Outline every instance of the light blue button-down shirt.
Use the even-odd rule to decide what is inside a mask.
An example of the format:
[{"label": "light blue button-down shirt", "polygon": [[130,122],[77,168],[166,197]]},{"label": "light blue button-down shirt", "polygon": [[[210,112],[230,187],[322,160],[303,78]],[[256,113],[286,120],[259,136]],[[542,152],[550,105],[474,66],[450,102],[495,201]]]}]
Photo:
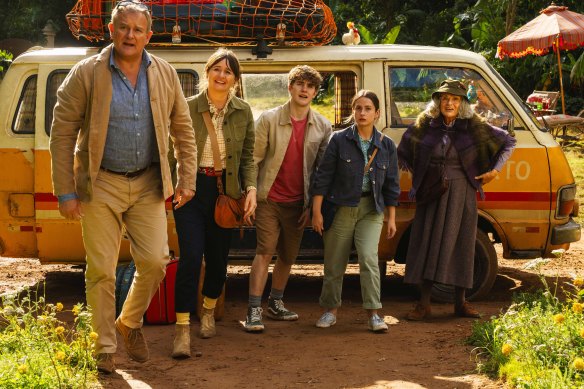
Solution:
[{"label": "light blue button-down shirt", "polygon": [[[368,151],[370,147],[372,138],[366,140],[362,139],[357,130],[355,128],[355,132],[359,140],[362,153],[365,160],[366,166],[369,160]],[[362,188],[362,192],[367,192],[371,191],[371,179],[368,170],[363,177]]]},{"label": "light blue button-down shirt", "polygon": [[153,162],[159,161],[157,144],[150,103],[147,74],[147,68],[152,63],[149,54],[144,50],[141,65],[135,88],[114,62],[114,51],[110,58],[110,67],[112,74],[112,99],[110,105],[110,114],[108,126],[108,132],[101,167],[118,172],[131,172],[146,168]]}]

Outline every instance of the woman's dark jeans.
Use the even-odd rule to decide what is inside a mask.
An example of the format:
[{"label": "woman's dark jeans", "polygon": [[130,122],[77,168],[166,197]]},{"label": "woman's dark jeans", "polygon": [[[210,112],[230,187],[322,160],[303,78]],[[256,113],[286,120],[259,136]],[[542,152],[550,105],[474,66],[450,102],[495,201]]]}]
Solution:
[{"label": "woman's dark jeans", "polygon": [[[196,192],[194,198],[178,209],[173,211],[174,215],[180,253],[175,288],[175,312],[195,312],[197,303],[197,293],[201,264],[204,255],[206,268],[202,294],[210,298],[219,298],[226,279],[228,258],[231,236],[231,230],[222,228],[215,223],[214,216],[215,203],[218,194],[216,177],[212,177],[201,174],[197,174]],[[225,174],[222,179],[225,181]]]}]

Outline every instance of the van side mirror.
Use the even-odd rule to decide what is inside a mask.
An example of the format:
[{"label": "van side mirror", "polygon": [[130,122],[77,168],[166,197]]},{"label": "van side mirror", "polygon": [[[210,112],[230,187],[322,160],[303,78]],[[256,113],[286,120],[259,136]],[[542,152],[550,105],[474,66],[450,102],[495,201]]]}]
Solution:
[{"label": "van side mirror", "polygon": [[515,116],[511,115],[508,120],[507,123],[507,131],[511,136],[515,137],[514,124],[514,117]]}]

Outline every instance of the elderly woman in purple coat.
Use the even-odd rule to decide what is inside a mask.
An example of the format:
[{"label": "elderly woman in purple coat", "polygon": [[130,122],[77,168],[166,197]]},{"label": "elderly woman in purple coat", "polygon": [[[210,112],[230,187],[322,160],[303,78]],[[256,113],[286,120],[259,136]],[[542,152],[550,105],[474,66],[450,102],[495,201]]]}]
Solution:
[{"label": "elderly woman in purple coat", "polygon": [[432,287],[435,282],[454,286],[455,292],[454,314],[461,317],[480,317],[479,313],[466,300],[464,292],[473,285],[474,256],[478,214],[476,192],[484,199],[483,186],[494,179],[511,154],[516,144],[515,139],[504,130],[492,126],[473,111],[467,98],[466,86],[459,80],[446,79],[432,95],[432,100],[405,133],[398,148],[399,165],[412,172],[412,186],[409,197],[416,200],[416,212],[412,227],[406,262],[405,282],[420,285],[421,297],[414,310],[408,313],[407,320],[423,320],[431,315],[430,299]]}]

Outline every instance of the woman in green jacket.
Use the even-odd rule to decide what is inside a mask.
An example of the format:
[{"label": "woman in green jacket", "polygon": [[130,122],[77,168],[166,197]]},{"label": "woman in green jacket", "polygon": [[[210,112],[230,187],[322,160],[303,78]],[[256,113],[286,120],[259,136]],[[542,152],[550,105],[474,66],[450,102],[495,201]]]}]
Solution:
[{"label": "woman in green jacket", "polygon": [[[253,162],[254,122],[250,106],[235,95],[240,76],[240,65],[232,51],[220,49],[209,58],[205,67],[206,85],[198,95],[187,99],[195,133],[198,153],[198,171],[196,179],[196,192],[194,198],[182,207],[174,210],[174,215],[180,252],[175,289],[175,310],[178,315],[172,357],[177,358],[190,357],[190,313],[196,311],[198,279],[203,255],[205,259],[205,275],[202,288],[203,305],[199,335],[203,338],[209,338],[215,335],[214,309],[225,283],[231,230],[219,227],[214,220],[215,203],[218,195],[217,177],[221,177],[226,194],[239,199],[243,191],[247,192],[244,220],[249,224],[256,207],[256,170]],[[216,172],[210,138],[203,117],[203,112],[209,112],[217,137],[222,167],[221,171]]]}]

